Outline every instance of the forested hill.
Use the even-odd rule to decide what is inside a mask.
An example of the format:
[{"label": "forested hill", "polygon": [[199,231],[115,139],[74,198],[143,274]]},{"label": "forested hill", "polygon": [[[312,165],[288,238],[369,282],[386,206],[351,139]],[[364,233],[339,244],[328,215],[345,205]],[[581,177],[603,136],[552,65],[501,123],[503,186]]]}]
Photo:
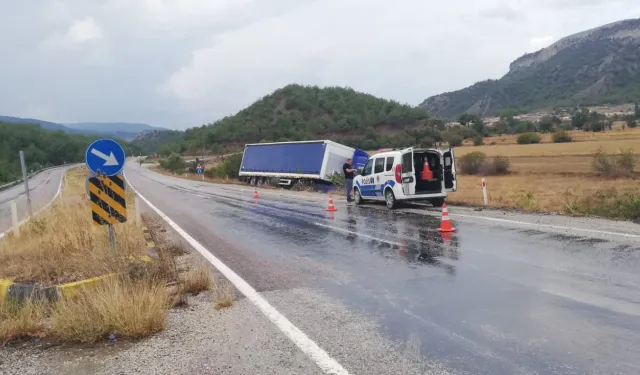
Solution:
[{"label": "forested hill", "polygon": [[[19,151],[24,150],[28,170],[36,170],[44,167],[73,162],[80,162],[84,160],[86,149],[97,137],[74,134],[69,134],[62,131],[52,131],[46,130],[35,124],[19,124],[0,122],[0,184],[20,179],[21,171],[19,157]],[[137,148],[125,142],[120,141],[128,156],[133,152],[138,152]]]},{"label": "forested hill", "polygon": [[[288,85],[259,100],[237,114],[204,126],[187,130],[180,145],[174,143],[173,148],[197,148],[203,146],[215,149],[242,146],[246,143],[266,141],[290,141],[320,139],[325,138],[357,146],[377,147],[378,144],[406,144],[405,130],[417,127],[428,118],[428,112],[423,109],[380,98],[348,88],[333,87],[323,88],[314,86]],[[365,140],[369,145],[364,145]]]},{"label": "forested hill", "polygon": [[603,26],[566,37],[548,47],[534,53],[525,55],[511,63],[509,72],[499,80],[487,80],[461,90],[434,96],[425,100],[421,106],[434,114],[454,118],[465,112],[482,116],[496,115],[504,108],[514,108],[524,112],[538,109],[558,107],[571,107],[579,105],[619,104],[637,101],[640,97],[640,19],[631,19]]}]

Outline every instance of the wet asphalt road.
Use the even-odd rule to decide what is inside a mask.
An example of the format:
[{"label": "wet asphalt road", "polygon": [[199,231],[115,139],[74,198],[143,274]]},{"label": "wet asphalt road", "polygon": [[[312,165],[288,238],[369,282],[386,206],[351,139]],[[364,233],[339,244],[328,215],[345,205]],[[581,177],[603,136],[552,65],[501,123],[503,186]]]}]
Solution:
[{"label": "wet asphalt road", "polygon": [[[239,186],[210,184],[167,177],[130,164],[126,169],[127,179],[149,200],[259,291],[283,290],[299,287],[315,288],[341,301],[349,308],[376,319],[384,336],[417,350],[423,359],[443,364],[452,373],[495,374],[640,374],[640,244],[639,239],[607,240],[579,233],[560,234],[542,229],[501,226],[482,220],[453,220],[459,232],[450,238],[444,238],[436,231],[440,218],[399,211],[391,212],[376,204],[360,207],[338,203],[338,213],[328,214],[324,197],[314,194],[294,194],[264,190],[259,200],[252,199],[252,190]],[[359,348],[351,348],[346,354],[337,337],[335,342],[323,342],[323,348],[349,370],[351,358],[357,360]],[[365,373],[378,374],[387,373],[381,368],[371,368]],[[301,322],[297,325],[322,325],[323,321]]]},{"label": "wet asphalt road", "polygon": [[[46,170],[32,177],[29,181],[30,199],[31,197],[33,211],[36,212],[52,200],[58,190],[61,178],[67,167],[63,167]],[[19,222],[28,216],[28,206],[23,182],[21,184],[0,192],[0,233],[4,232],[12,227],[10,202],[15,199],[17,203]]]}]

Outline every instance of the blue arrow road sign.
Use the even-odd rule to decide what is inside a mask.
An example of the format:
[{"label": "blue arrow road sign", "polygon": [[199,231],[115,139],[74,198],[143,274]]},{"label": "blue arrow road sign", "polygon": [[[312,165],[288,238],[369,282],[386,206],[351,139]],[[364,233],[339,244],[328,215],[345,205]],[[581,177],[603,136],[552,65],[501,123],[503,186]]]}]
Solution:
[{"label": "blue arrow road sign", "polygon": [[198,168],[197,170],[197,174],[202,174],[203,172],[202,168]]},{"label": "blue arrow road sign", "polygon": [[91,171],[96,174],[100,173],[108,176],[112,176],[120,173],[124,166],[126,155],[121,145],[114,141],[109,139],[101,139],[92,143],[86,150],[86,164]]}]

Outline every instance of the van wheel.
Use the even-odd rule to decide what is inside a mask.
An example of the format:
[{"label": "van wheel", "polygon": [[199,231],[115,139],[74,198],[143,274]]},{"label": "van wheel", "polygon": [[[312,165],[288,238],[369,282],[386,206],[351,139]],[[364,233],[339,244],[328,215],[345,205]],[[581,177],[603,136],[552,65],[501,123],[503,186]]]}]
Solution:
[{"label": "van wheel", "polygon": [[396,201],[395,196],[392,190],[391,189],[387,189],[385,193],[385,200],[386,204],[389,209],[394,209],[396,206]]},{"label": "van wheel", "polygon": [[445,202],[445,199],[443,198],[437,198],[435,199],[430,199],[429,202],[430,203],[435,207],[442,207]]},{"label": "van wheel", "polygon": [[354,189],[354,201],[356,205],[360,205],[364,203],[364,200],[363,200],[361,195],[359,189],[355,188],[357,189]]}]

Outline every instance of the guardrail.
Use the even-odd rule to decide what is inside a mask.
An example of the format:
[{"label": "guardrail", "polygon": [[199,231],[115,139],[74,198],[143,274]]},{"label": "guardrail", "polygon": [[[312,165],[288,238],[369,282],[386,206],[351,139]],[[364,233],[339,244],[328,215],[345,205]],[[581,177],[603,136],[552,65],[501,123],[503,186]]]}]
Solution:
[{"label": "guardrail", "polygon": [[[48,170],[62,167],[76,165],[80,163],[68,163],[62,165],[54,166],[43,168],[37,171],[33,172],[28,175],[29,180],[30,179],[34,176],[44,171]],[[20,179],[16,181],[15,181],[2,185],[0,185],[0,191],[3,191],[18,185],[24,181],[24,179]]]}]

